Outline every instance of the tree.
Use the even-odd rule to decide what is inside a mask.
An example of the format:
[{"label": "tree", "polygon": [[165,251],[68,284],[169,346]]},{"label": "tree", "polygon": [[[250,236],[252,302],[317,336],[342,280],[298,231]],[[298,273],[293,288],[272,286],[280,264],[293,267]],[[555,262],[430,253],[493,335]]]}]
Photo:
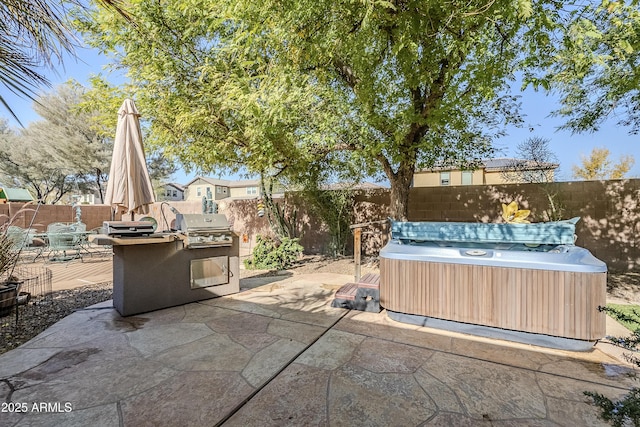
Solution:
[{"label": "tree", "polygon": [[554,221],[561,220],[564,210],[560,197],[554,186],[550,185],[555,179],[558,168],[557,158],[550,148],[548,139],[539,137],[531,137],[517,145],[516,153],[517,159],[511,162],[508,168],[503,174],[504,178],[509,182],[517,182],[539,184],[549,203],[548,208],[544,210],[545,219],[549,221]]},{"label": "tree", "polygon": [[345,150],[368,171],[384,173],[391,183],[391,215],[400,220],[407,217],[408,194],[415,168],[443,161],[462,164],[492,154],[491,138],[502,133],[503,123],[519,123],[516,98],[503,94],[521,58],[554,26],[559,3],[519,1],[516,8],[511,1],[446,3],[438,1],[355,2],[317,1],[275,2],[182,0],[170,2],[138,2],[132,5],[131,15],[136,17],[137,28],[125,25],[111,14],[100,9],[80,21],[80,28],[89,35],[91,44],[117,56],[116,62],[127,68],[138,102],[154,113],[150,137],[185,164],[207,171],[222,166],[234,170],[242,164],[251,172],[271,172],[294,176],[328,153]]},{"label": "tree", "polygon": [[58,165],[53,164],[47,151],[42,149],[42,141],[31,137],[29,131],[25,130],[19,133],[6,133],[0,136],[0,177],[5,185],[27,188],[31,190],[37,199],[47,203],[54,203],[72,188],[72,183],[67,174],[60,169]]},{"label": "tree", "polygon": [[602,0],[597,2],[576,3],[564,26],[558,27],[559,38],[556,43],[546,44],[543,52],[530,62],[525,81],[537,88],[543,88],[560,94],[562,106],[555,114],[566,118],[567,122],[563,127],[577,132],[596,131],[602,123],[611,117],[617,117],[620,125],[630,127],[630,133],[637,134],[640,129],[640,11],[637,1]]},{"label": "tree", "polygon": [[102,185],[106,178],[112,149],[112,141],[99,136],[92,126],[92,113],[78,110],[78,106],[83,94],[83,88],[76,83],[70,82],[40,96],[34,106],[35,110],[44,119],[32,123],[27,127],[15,132],[5,134],[0,140],[0,175],[5,180],[17,186],[30,188],[39,199],[47,203],[56,203],[66,194],[72,191],[98,191],[102,197]]},{"label": "tree", "polygon": [[[47,68],[51,69],[57,64],[61,63],[64,52],[74,55],[74,48],[77,41],[65,18],[67,5],[82,6],[82,0],[62,0],[58,2],[51,2],[43,0],[0,0],[0,76],[0,83],[12,92],[20,96],[35,100],[37,89],[50,84],[43,72]],[[116,11],[125,19],[129,16],[117,5],[118,0],[99,0],[103,5]],[[0,102],[17,122],[21,122],[4,98],[0,94]]]},{"label": "tree", "polygon": [[613,164],[609,158],[610,152],[608,149],[595,147],[592,151],[589,157],[581,156],[582,166],[574,165],[572,168],[575,179],[590,180],[622,179],[635,163],[633,156],[629,155],[623,155],[617,163]]},{"label": "tree", "polygon": [[99,134],[95,125],[95,111],[83,110],[79,107],[86,89],[74,81],[57,87],[55,91],[42,95],[34,106],[35,111],[44,119],[30,124],[25,134],[30,138],[37,140],[50,159],[45,164],[55,164],[61,172],[67,174],[75,191],[97,191],[102,201],[103,195],[103,187],[108,174],[112,150],[113,138]]},{"label": "tree", "polygon": [[546,183],[553,182],[558,169],[557,156],[550,150],[548,139],[539,137],[531,137],[518,144],[516,148],[516,159],[510,162],[507,169],[503,174],[505,179],[511,182],[534,183]]},{"label": "tree", "polygon": [[[97,192],[102,200],[104,187],[108,177],[117,117],[117,108],[110,112],[112,129],[97,127],[98,112],[89,110],[87,101],[83,99],[86,89],[73,81],[58,87],[54,91],[41,95],[34,106],[35,111],[43,118],[17,131],[10,130],[5,123],[4,131],[0,132],[0,179],[17,186],[30,188],[39,199],[47,203],[55,203],[70,192]],[[175,166],[159,153],[150,150],[147,154],[147,163],[152,181],[157,184],[175,172]]]}]

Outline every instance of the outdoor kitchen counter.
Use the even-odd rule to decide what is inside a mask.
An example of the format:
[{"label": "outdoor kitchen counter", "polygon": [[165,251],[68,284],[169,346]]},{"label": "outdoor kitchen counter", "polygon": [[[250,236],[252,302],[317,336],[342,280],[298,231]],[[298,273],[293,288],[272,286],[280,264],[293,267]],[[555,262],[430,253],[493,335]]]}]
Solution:
[{"label": "outdoor kitchen counter", "polygon": [[88,238],[89,242],[99,245],[136,245],[151,244],[172,242],[181,238],[181,236],[177,233],[164,233],[149,236],[133,237],[116,237],[103,234],[97,234],[89,235]]},{"label": "outdoor kitchen counter", "polygon": [[239,292],[239,238],[235,233],[227,232],[229,238],[225,244],[215,242],[203,247],[189,246],[185,235],[181,233],[162,234],[157,237],[119,237],[104,235],[94,235],[89,238],[92,243],[100,245],[113,245],[113,306],[123,317],[157,310]]}]

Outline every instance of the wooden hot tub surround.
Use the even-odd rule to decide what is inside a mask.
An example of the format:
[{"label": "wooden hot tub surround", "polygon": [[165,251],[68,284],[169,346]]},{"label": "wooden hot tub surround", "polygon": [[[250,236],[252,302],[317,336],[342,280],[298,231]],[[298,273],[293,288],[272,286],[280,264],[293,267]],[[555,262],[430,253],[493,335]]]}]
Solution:
[{"label": "wooden hot tub surround", "polygon": [[589,273],[511,268],[380,258],[380,305],[388,310],[493,327],[591,341],[603,338],[606,334],[604,313],[597,308],[606,304],[606,273]]},{"label": "wooden hot tub surround", "polygon": [[555,223],[525,224],[413,223],[392,222],[392,239],[380,252],[380,305],[389,311],[390,315],[403,314],[513,331],[586,341],[595,341],[606,336],[605,313],[598,309],[606,305],[606,265],[584,249],[573,245],[574,220]]}]

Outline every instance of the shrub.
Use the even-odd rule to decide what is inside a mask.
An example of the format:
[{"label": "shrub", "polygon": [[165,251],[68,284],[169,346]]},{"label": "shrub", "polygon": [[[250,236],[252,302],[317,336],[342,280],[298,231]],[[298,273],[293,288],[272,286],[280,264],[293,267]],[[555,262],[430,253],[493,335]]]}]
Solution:
[{"label": "shrub", "polygon": [[295,260],[299,258],[304,248],[299,244],[297,238],[292,239],[287,237],[283,237],[278,241],[272,238],[258,235],[257,242],[252,252],[252,259],[246,259],[244,262],[246,268],[251,269],[278,270],[283,270],[291,266]]},{"label": "shrub", "polygon": [[[584,394],[592,398],[594,405],[600,407],[601,411],[600,417],[606,421],[610,422],[614,427],[620,427],[628,425],[640,426],[640,388],[632,387],[627,394],[618,400],[612,400],[601,394],[595,392],[585,391]],[[600,309],[610,315],[615,319],[622,322],[633,330],[633,334],[628,337],[607,337],[613,344],[633,352],[630,354],[625,354],[626,359],[640,368],[640,359],[637,354],[640,343],[640,312],[632,306],[621,309],[618,307],[607,305],[607,307],[601,307]]]}]

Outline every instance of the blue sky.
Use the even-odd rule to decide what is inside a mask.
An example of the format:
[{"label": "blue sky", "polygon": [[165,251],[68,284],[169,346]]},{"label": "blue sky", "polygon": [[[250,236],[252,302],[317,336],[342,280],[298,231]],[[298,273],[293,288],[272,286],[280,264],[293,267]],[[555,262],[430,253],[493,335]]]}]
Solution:
[{"label": "blue sky", "polygon": [[[532,136],[542,137],[550,140],[550,147],[557,157],[560,164],[558,180],[572,180],[572,165],[580,165],[581,156],[588,156],[594,147],[607,147],[611,153],[610,158],[615,162],[623,155],[631,155],[637,160],[628,177],[640,178],[640,136],[629,135],[628,130],[617,126],[613,119],[606,123],[598,132],[573,135],[568,131],[558,131],[557,127],[563,123],[561,118],[550,118],[550,113],[557,108],[557,101],[554,97],[528,90],[522,94],[522,111],[526,116],[524,121],[528,124],[522,128],[510,128],[507,136],[497,141],[496,146],[504,151],[505,156],[515,156],[515,147],[521,142]],[[77,52],[79,59],[66,58],[63,66],[57,67],[55,72],[47,73],[54,87],[70,79],[74,79],[85,85],[92,74],[104,73],[103,69],[108,60],[93,50],[81,49]],[[32,102],[16,97],[4,87],[0,87],[0,91],[24,124],[40,119],[32,108]],[[195,175],[179,171],[174,177],[175,181],[184,184],[191,180]],[[0,116],[10,119],[9,113],[0,108]],[[18,126],[15,122],[10,120],[11,126]],[[219,178],[233,178],[225,175]]]}]

